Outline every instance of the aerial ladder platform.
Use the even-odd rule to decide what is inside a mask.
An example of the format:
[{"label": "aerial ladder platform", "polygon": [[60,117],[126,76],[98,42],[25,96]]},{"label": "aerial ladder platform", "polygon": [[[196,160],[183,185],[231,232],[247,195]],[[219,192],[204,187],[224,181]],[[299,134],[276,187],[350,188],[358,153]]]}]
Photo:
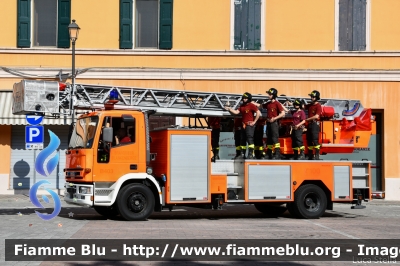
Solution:
[{"label": "aerial ladder platform", "polygon": [[[231,113],[225,110],[226,105],[235,109],[241,105],[242,94],[160,89],[100,85],[86,84],[68,84],[51,81],[23,80],[13,86],[13,114],[35,114],[58,117],[72,114],[74,110],[100,110],[111,109],[147,111],[153,111],[155,115],[161,115],[198,118],[207,117],[234,117]],[[359,100],[322,98],[319,101],[322,106],[323,113],[321,117],[321,151],[327,152],[352,152],[355,147],[368,147],[369,137],[371,133],[371,110],[363,107]],[[298,98],[306,104],[310,97],[278,96],[276,100],[283,104]],[[269,96],[256,94],[252,96],[252,101],[262,104],[269,100]],[[281,126],[290,128],[291,120],[291,112],[288,112],[281,122]],[[283,142],[291,140],[289,132],[283,132],[280,137]],[[267,116],[265,111],[261,109],[263,116]],[[281,143],[286,147],[289,143]]]},{"label": "aerial ladder platform", "polygon": [[[89,110],[104,109],[154,110],[157,115],[196,116],[204,117],[213,116],[233,116],[223,108],[229,106],[235,109],[241,104],[242,94],[210,92],[203,92],[183,90],[153,89],[149,88],[127,87],[86,84],[75,84],[75,86],[54,81],[23,80],[14,85],[13,92],[14,99],[13,114],[22,114],[40,113],[47,116],[57,116],[71,113],[71,109],[85,109]],[[324,107],[330,107],[329,113],[332,119],[339,120],[345,119],[350,121],[359,116],[365,110],[359,100],[350,100],[321,98],[319,102]],[[298,96],[294,97],[282,95],[275,99],[283,104],[296,98],[306,103],[311,98]],[[257,103],[262,104],[269,100],[267,95],[256,94],[252,96],[252,100]],[[73,103],[72,108],[71,99]]]}]

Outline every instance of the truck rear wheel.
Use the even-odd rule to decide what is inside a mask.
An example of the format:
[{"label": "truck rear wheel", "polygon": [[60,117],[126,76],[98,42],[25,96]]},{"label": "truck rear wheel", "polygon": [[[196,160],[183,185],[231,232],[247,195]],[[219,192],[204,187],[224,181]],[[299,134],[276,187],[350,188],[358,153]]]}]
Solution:
[{"label": "truck rear wheel", "polygon": [[295,193],[295,198],[293,204],[294,212],[299,218],[312,219],[316,219],[324,214],[327,206],[327,199],[325,194],[323,190],[319,187],[313,184],[308,184],[300,187]]},{"label": "truck rear wheel", "polygon": [[154,209],[155,201],[152,191],[146,186],[141,184],[130,184],[122,188],[117,197],[118,207],[120,214],[123,218],[127,220],[134,221],[146,220],[152,213]]},{"label": "truck rear wheel", "polygon": [[276,205],[265,203],[255,203],[254,205],[256,209],[262,213],[267,215],[271,217],[276,217],[282,214],[287,210],[286,207],[278,205]]},{"label": "truck rear wheel", "polygon": [[118,210],[116,206],[114,205],[112,206],[95,206],[93,207],[97,213],[105,217],[110,218],[114,217],[118,215]]}]

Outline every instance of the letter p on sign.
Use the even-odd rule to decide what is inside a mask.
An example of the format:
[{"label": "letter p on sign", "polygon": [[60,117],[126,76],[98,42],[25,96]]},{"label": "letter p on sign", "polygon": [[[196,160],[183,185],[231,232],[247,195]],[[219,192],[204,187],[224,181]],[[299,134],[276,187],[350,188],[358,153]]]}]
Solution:
[{"label": "letter p on sign", "polygon": [[29,135],[29,142],[32,142],[33,140],[34,139],[40,135],[40,130],[36,128],[30,128],[29,131],[30,132]]},{"label": "letter p on sign", "polygon": [[26,126],[26,132],[25,130],[26,136],[26,143],[29,144],[37,144],[41,143],[41,145],[44,141],[44,130],[43,126]]}]

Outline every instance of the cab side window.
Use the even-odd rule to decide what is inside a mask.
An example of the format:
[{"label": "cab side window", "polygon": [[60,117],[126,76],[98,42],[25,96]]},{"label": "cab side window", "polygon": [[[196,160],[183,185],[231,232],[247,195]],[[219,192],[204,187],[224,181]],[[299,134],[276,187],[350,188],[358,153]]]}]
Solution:
[{"label": "cab side window", "polygon": [[[108,163],[110,160],[110,149],[119,147],[135,143],[136,137],[136,122],[134,118],[130,115],[123,115],[120,117],[105,117],[102,126],[102,130],[100,136],[97,162],[102,163]],[[112,142],[104,143],[103,138],[103,128],[110,128],[111,126],[113,134]]]},{"label": "cab side window", "polygon": [[113,117],[112,119],[112,123],[113,131],[115,135],[113,143],[113,146],[117,146],[122,145],[131,144],[135,142],[135,122],[133,119],[131,120],[118,117]]}]

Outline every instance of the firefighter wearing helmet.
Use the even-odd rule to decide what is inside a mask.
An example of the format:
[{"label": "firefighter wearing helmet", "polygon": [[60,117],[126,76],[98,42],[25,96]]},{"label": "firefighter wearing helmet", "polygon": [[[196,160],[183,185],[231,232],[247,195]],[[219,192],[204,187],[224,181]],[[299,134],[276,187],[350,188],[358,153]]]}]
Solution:
[{"label": "firefighter wearing helmet", "polygon": [[[280,145],[279,140],[279,127],[278,120],[285,116],[285,111],[281,103],[276,100],[278,92],[274,87],[265,92],[269,95],[270,101],[263,105],[263,108],[267,110],[267,120],[266,118],[267,124],[267,155],[268,159],[281,159]],[[275,151],[273,154],[273,150]]]},{"label": "firefighter wearing helmet", "polygon": [[[308,157],[309,160],[320,160],[320,151],[319,134],[320,130],[319,121],[322,111],[321,104],[317,101],[320,100],[320,91],[313,90],[310,94],[308,94],[311,98],[311,103],[306,105],[306,109],[308,112],[308,118],[305,120],[308,122],[307,133]],[[313,155],[315,150],[315,156]]]},{"label": "firefighter wearing helmet", "polygon": [[256,105],[252,103],[251,104],[252,96],[250,93],[247,92],[242,95],[242,103],[239,108],[235,110],[229,107],[225,107],[225,109],[234,114],[241,114],[242,118],[241,142],[241,151],[240,158],[245,158],[246,145],[246,141],[249,149],[247,159],[255,159],[253,154],[254,150],[254,136],[255,126],[261,114]]},{"label": "firefighter wearing helmet", "polygon": [[292,144],[292,148],[294,153],[294,159],[297,160],[301,160],[305,159],[304,150],[305,148],[303,142],[303,138],[302,136],[305,122],[306,118],[306,115],[302,107],[303,104],[300,99],[294,99],[296,100],[292,103],[295,108],[295,109],[292,113],[293,121],[291,133]]},{"label": "firefighter wearing helmet", "polygon": [[242,123],[242,119],[239,117],[235,117],[234,120],[234,138],[236,150],[236,156],[233,158],[236,159],[241,158],[242,151],[241,144],[241,137]]},{"label": "firefighter wearing helmet", "polygon": [[209,127],[211,128],[211,142],[212,146],[213,156],[211,159],[212,162],[215,162],[215,160],[219,160],[220,159],[219,154],[220,147],[219,146],[220,135],[221,127],[221,118],[219,117],[209,117],[208,120]]}]

